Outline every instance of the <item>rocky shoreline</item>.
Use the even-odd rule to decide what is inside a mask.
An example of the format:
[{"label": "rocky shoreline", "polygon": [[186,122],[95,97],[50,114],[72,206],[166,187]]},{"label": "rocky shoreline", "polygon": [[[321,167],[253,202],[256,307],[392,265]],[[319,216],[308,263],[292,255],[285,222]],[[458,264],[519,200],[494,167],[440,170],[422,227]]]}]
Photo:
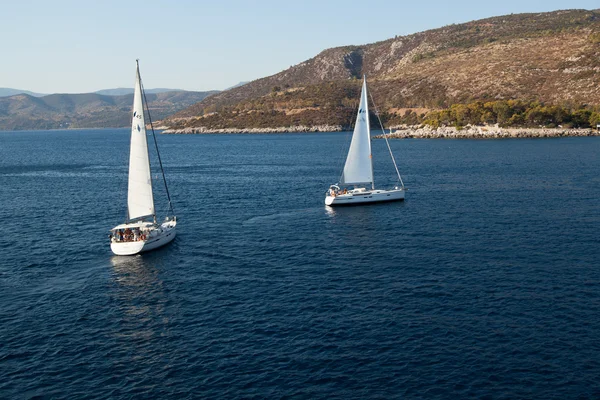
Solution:
[{"label": "rocky shoreline", "polygon": [[342,131],[344,127],[338,125],[301,126],[295,126],[271,128],[235,128],[213,129],[203,127],[176,129],[166,129],[161,132],[164,134],[237,134],[244,133],[242,134],[276,133],[295,133],[318,132],[327,132]]},{"label": "rocky shoreline", "polygon": [[[598,131],[591,129],[543,128],[502,128],[495,126],[482,127],[478,126],[469,126],[459,129],[452,127],[443,127],[435,128],[428,126],[398,126],[392,128],[392,133],[387,137],[400,139],[415,138],[431,139],[436,138],[471,139],[531,138],[573,137],[594,136],[600,136]],[[346,130],[340,125],[332,125],[302,126],[294,126],[271,128],[231,128],[213,129],[202,127],[175,129],[164,127],[163,134],[254,134],[277,133],[333,132]],[[381,134],[374,138],[384,138]]]},{"label": "rocky shoreline", "polygon": [[[542,138],[565,137],[600,136],[598,131],[591,129],[542,128],[511,128],[468,126],[461,129],[460,130],[454,127],[444,127],[434,128],[427,126],[417,126],[413,127],[399,127],[387,136],[390,138],[407,139],[405,138],[443,138],[466,139],[489,139],[512,138]],[[379,135],[375,138],[383,138],[383,135]]]}]

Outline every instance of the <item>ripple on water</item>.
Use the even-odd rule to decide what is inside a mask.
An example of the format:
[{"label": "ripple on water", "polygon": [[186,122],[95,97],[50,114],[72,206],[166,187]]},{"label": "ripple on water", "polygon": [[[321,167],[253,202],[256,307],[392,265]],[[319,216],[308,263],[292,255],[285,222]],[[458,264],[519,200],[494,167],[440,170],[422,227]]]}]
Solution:
[{"label": "ripple on water", "polygon": [[[600,186],[596,184],[600,145],[598,138],[486,141],[391,141],[409,190],[405,202],[334,210],[323,205],[323,193],[338,176],[337,166],[329,165],[332,150],[341,149],[346,135],[159,135],[178,219],[178,239],[166,248],[137,257],[112,257],[107,242],[108,229],[124,219],[128,130],[3,135],[0,150],[0,214],[5,234],[0,236],[0,338],[0,397],[121,397],[484,398],[599,398],[600,349],[597,342],[599,302],[598,239]],[[376,162],[386,155],[384,143],[374,141],[373,151]],[[374,163],[380,183],[388,179],[386,167]]]}]

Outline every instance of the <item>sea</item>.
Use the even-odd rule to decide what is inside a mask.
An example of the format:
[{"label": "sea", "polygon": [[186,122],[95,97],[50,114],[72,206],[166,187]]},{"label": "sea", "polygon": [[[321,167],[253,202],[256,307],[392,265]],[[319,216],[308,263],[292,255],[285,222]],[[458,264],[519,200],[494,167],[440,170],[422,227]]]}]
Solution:
[{"label": "sea", "polygon": [[[463,399],[600,399],[600,137],[489,140],[411,139],[389,141],[407,190],[406,201],[335,209],[324,205],[325,190],[339,180],[351,133],[203,135],[156,135],[178,224],[176,241],[160,250],[132,257],[114,257],[109,248],[109,230],[126,219],[129,129],[81,130],[0,132],[0,398],[126,398]],[[376,187],[395,186],[397,178],[384,140],[372,140]],[[169,207],[152,151],[156,210],[161,219]]]}]

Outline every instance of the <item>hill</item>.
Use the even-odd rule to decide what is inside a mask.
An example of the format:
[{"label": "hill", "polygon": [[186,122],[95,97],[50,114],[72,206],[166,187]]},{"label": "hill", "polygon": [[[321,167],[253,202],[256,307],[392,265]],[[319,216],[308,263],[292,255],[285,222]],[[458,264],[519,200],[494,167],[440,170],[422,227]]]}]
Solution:
[{"label": "hill", "polygon": [[[0,88],[0,97],[6,97],[13,96],[19,94],[27,94],[34,97],[41,97],[49,95],[47,94],[38,93],[25,90],[9,88]],[[133,88],[116,88],[112,89],[105,89],[92,92],[97,94],[113,96],[119,96],[129,94],[133,94],[134,90]],[[145,89],[146,93],[158,93],[178,91],[184,91],[179,89],[154,88],[156,89]]]},{"label": "hill", "polygon": [[530,104],[551,104],[573,109],[600,106],[600,10],[564,10],[547,13],[519,14],[489,18],[394,38],[371,44],[327,49],[313,58],[278,73],[217,94],[179,112],[164,122],[175,129],[192,128],[262,128],[280,126],[334,124],[348,127],[354,118],[362,74],[368,75],[370,91],[384,119],[389,123],[400,123],[408,119],[422,121],[428,111],[445,109],[453,105],[480,102],[518,100]]},{"label": "hill", "polygon": [[[134,94],[134,88],[116,88],[114,89],[105,89],[94,92],[94,93],[103,95],[118,96],[128,94]],[[184,90],[176,89],[157,88],[153,89],[145,89],[146,94],[154,93],[173,92],[178,91],[176,92],[181,92]]]},{"label": "hill", "polygon": [[[126,127],[131,123],[131,111],[133,100],[133,94],[116,96],[93,93],[85,94],[55,94],[39,97],[23,94],[0,98],[0,130],[52,129],[69,128]],[[216,91],[205,92],[171,91],[156,93],[146,93],[149,107],[153,120],[158,120],[163,118],[200,101],[209,95],[217,93]]]},{"label": "hill", "polygon": [[47,95],[45,94],[37,93],[25,90],[9,88],[0,88],[0,97],[6,97],[15,95],[20,94],[27,94],[36,97],[41,97]]}]

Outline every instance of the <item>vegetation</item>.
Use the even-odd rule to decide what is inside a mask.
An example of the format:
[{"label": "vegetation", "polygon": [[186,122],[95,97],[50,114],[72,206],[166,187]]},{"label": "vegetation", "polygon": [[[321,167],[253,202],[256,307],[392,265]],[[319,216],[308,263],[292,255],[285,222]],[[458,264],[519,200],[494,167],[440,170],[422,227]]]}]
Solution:
[{"label": "vegetation", "polygon": [[589,37],[589,41],[594,44],[599,44],[600,42],[600,32],[593,32]]},{"label": "vegetation", "polygon": [[592,107],[584,105],[558,105],[544,104],[537,101],[528,102],[519,100],[500,100],[489,102],[477,101],[467,104],[455,104],[445,109],[432,111],[425,115],[420,116],[409,112],[400,117],[385,115],[388,124],[411,124],[422,123],[433,127],[446,126],[454,126],[458,128],[468,125],[484,125],[497,124],[502,127],[540,127],[553,128],[557,127],[572,128],[584,128],[595,127],[600,121],[600,107]]},{"label": "vegetation", "polygon": [[234,105],[217,105],[212,102],[198,110],[201,115],[195,118],[191,118],[176,120],[169,126],[174,129],[201,126],[210,129],[237,128],[266,128],[291,126],[340,125],[348,127],[355,116],[360,90],[360,80],[331,82],[321,85],[311,85],[299,88],[294,88],[274,86],[268,95],[242,101]]},{"label": "vegetation", "polygon": [[[257,99],[244,101],[234,106],[222,106],[218,108],[212,105],[204,109],[204,115],[193,119],[182,119],[174,123],[171,128],[178,129],[200,126],[210,129],[245,128],[267,128],[293,126],[339,125],[347,129],[354,123],[360,88],[358,82],[350,85],[330,83],[327,91],[319,86],[313,86],[294,91],[280,92]],[[399,112],[384,111],[380,115],[385,126],[409,125],[452,126],[459,128],[469,125],[498,125],[502,127],[588,128],[600,125],[600,107],[578,104],[548,104],[537,101],[509,100],[496,100],[454,104],[446,108],[430,110],[409,109]],[[375,127],[379,127],[375,111],[371,109],[371,124]]]}]

